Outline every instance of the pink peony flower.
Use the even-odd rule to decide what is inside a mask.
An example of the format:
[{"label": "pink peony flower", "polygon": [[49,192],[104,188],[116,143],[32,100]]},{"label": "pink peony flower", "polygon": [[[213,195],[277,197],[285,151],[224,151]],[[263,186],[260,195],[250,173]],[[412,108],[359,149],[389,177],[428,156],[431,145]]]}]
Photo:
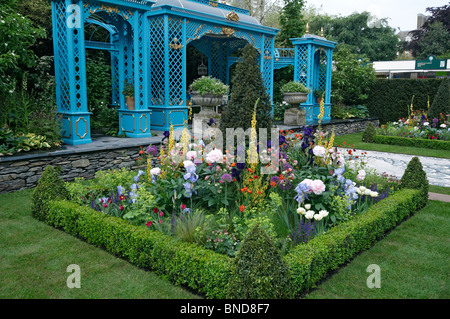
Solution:
[{"label": "pink peony flower", "polygon": [[366,173],[364,170],[360,170],[359,169],[358,174],[356,178],[358,181],[361,181],[365,179]]},{"label": "pink peony flower", "polygon": [[312,190],[314,193],[314,194],[318,195],[322,194],[325,190],[325,184],[320,180],[314,180],[310,185]]},{"label": "pink peony flower", "polygon": [[193,151],[189,151],[186,153],[186,157],[187,159],[192,161],[196,159],[197,153],[198,152]]},{"label": "pink peony flower", "polygon": [[223,161],[223,155],[222,151],[218,149],[215,149],[206,155],[206,161],[209,163],[222,163]]}]

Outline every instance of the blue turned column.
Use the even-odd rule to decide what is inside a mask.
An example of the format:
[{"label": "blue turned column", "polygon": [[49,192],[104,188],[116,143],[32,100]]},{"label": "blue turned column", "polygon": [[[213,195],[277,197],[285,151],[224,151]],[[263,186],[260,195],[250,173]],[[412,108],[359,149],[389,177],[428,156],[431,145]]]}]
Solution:
[{"label": "blue turned column", "polygon": [[62,135],[64,143],[73,145],[91,143],[90,124],[90,114],[87,108],[87,103],[85,57],[84,20],[82,7],[84,2],[80,1],[73,3],[69,0],[59,1],[54,0],[52,5],[53,38],[54,44],[55,66],[56,98],[58,110],[62,115]]},{"label": "blue turned column", "polygon": [[149,40],[147,32],[144,31],[148,29],[148,21],[144,12],[135,10],[132,19],[132,36],[126,36],[122,37],[124,42],[122,48],[126,48],[126,56],[122,54],[120,59],[127,64],[125,77],[128,79],[133,79],[134,87],[135,108],[131,109],[126,105],[122,93],[121,102],[121,107],[118,111],[119,115],[119,135],[124,133],[129,137],[139,138],[152,136],[150,131],[151,123],[151,112],[148,105],[148,44]]},{"label": "blue turned column", "polygon": [[299,105],[306,110],[307,116],[307,124],[312,124],[319,119],[317,117],[320,113],[320,104],[316,103],[313,90],[321,90],[325,92],[325,97],[324,106],[325,112],[323,121],[330,121],[331,102],[330,104],[331,90],[332,62],[332,53],[336,43],[328,40],[323,37],[315,35],[305,34],[303,37],[291,39],[295,49],[294,68],[294,80],[299,82],[311,89],[306,102]]}]

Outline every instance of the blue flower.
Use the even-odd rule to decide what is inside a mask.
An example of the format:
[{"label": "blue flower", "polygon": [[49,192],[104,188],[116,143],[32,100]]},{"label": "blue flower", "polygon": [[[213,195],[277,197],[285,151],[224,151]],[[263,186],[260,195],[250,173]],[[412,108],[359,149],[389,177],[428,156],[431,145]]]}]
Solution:
[{"label": "blue flower", "polygon": [[118,187],[117,185],[117,188],[118,196],[124,195],[123,194],[125,190],[120,184]]}]

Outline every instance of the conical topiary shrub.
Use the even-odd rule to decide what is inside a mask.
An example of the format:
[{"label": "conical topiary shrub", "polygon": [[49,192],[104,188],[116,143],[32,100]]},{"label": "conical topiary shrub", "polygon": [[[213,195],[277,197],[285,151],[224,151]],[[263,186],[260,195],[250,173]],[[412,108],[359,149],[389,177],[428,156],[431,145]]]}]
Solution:
[{"label": "conical topiary shrub", "polygon": [[233,267],[228,288],[228,293],[227,298],[238,299],[275,299],[292,298],[292,293],[289,268],[282,258],[281,252],[275,245],[272,239],[258,224],[248,232],[233,262]]},{"label": "conical topiary shrub", "polygon": [[65,186],[64,182],[60,177],[58,172],[53,166],[49,165],[45,169],[36,187],[33,192],[32,199],[32,215],[39,220],[46,221],[47,214],[48,210],[48,202],[52,200],[63,199],[69,199],[69,194]]},{"label": "conical topiary shrub", "polygon": [[255,104],[259,98],[259,101],[256,109],[257,119],[256,131],[259,132],[259,128],[271,128],[272,124],[271,120],[272,118],[271,112],[272,108],[270,97],[265,88],[260,68],[257,62],[257,55],[256,50],[249,44],[244,48],[241,61],[237,63],[235,73],[231,81],[231,93],[227,108],[223,111],[220,128],[224,135],[227,128],[242,128],[244,131],[250,128]]},{"label": "conical topiary shrub", "polygon": [[429,183],[422,165],[418,157],[413,157],[409,163],[401,179],[401,188],[417,189],[421,190],[421,205],[425,206],[428,200]]},{"label": "conical topiary shrub", "polygon": [[447,114],[450,114],[450,80],[447,78],[445,78],[440,85],[437,93],[430,108],[427,113],[427,116],[430,121],[435,118],[439,118],[442,113],[445,118]]},{"label": "conical topiary shrub", "polygon": [[362,135],[362,141],[368,143],[372,143],[374,142],[374,138],[376,134],[376,132],[375,128],[371,122],[369,122],[369,123]]}]

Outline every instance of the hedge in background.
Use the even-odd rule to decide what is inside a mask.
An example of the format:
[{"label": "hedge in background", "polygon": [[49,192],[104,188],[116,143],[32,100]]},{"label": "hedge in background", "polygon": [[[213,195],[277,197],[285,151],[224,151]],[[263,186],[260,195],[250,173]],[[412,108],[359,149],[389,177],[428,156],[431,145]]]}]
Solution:
[{"label": "hedge in background", "polygon": [[305,245],[299,245],[286,255],[285,259],[291,271],[293,288],[295,295],[299,296],[312,288],[329,273],[350,260],[358,253],[369,248],[378,240],[384,237],[385,233],[396,226],[401,221],[422,207],[423,203],[419,190],[404,189],[370,207],[364,214],[356,216],[352,219],[333,228],[326,233],[313,239]]},{"label": "hedge in background", "polygon": [[375,135],[373,139],[373,143],[383,144],[387,144],[403,146],[407,146],[432,149],[450,150],[450,141],[438,140],[425,139],[417,138],[410,138],[394,136],[379,135]]},{"label": "hedge in background", "polygon": [[366,105],[371,116],[379,117],[381,124],[397,121],[400,118],[404,118],[408,117],[408,110],[411,104],[412,97],[414,96],[413,106],[414,110],[427,110],[428,97],[431,105],[436,95],[442,79],[395,79],[393,80],[378,80],[372,85],[369,96],[367,100]]},{"label": "hedge in background", "polygon": [[188,287],[209,298],[225,298],[227,286],[231,270],[231,261],[227,256],[221,255],[196,245],[183,242],[156,231],[149,231],[142,227],[135,226],[122,219],[106,215],[90,208],[66,201],[50,201],[46,222],[50,225],[63,230],[69,234],[83,238],[89,243],[102,248],[119,257],[124,258],[139,267],[150,269],[159,275],[177,285]]}]

